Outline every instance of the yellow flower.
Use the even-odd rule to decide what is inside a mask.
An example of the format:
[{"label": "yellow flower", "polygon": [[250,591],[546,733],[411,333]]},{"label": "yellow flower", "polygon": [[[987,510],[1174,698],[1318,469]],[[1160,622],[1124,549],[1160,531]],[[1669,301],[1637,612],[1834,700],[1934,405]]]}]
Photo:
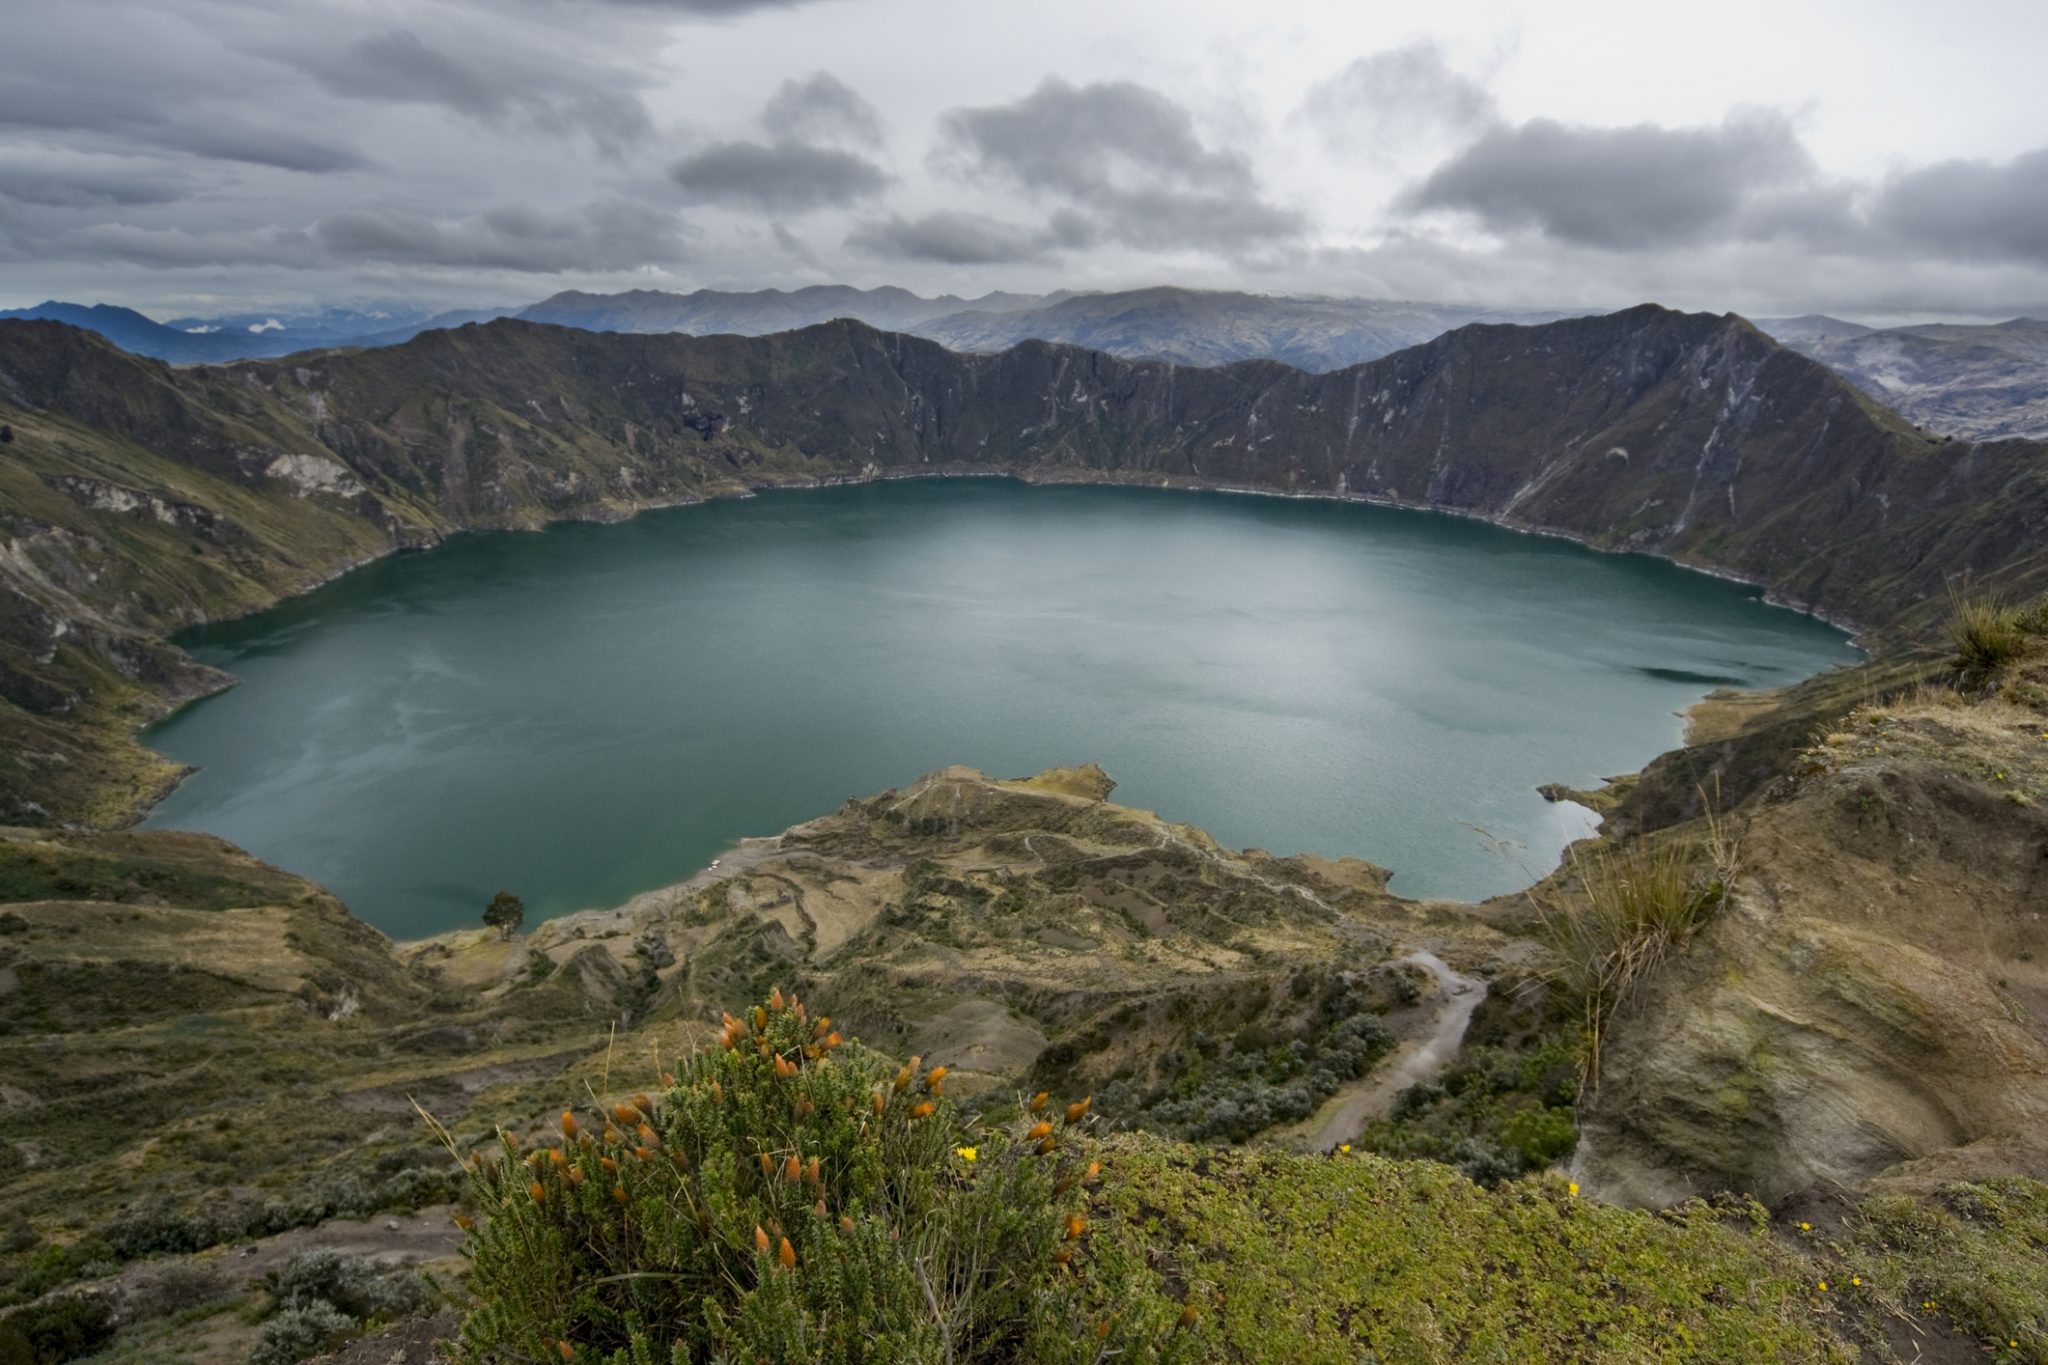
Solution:
[{"label": "yellow flower", "polygon": [[1800,1230],[1803,1232],[1809,1232],[1812,1230],[1809,1222],[1802,1221],[1799,1225]]},{"label": "yellow flower", "polygon": [[1818,1282],[1818,1290],[1823,1293],[1827,1292],[1829,1287],[1826,1280],[1823,1279]]},{"label": "yellow flower", "polygon": [[1860,1287],[1862,1283],[1860,1277],[1852,1277],[1852,1287]]},{"label": "yellow flower", "polygon": [[1578,1183],[1574,1181],[1568,1183],[1568,1195],[1575,1197],[1580,1193],[1580,1187]]},{"label": "yellow flower", "polygon": [[956,1155],[970,1163],[974,1162],[978,1157],[978,1148],[971,1146],[962,1146],[955,1149]]},{"label": "yellow flower", "polygon": [[1338,1151],[1343,1154],[1349,1154],[1352,1149],[1351,1144],[1347,1143],[1339,1144]]}]

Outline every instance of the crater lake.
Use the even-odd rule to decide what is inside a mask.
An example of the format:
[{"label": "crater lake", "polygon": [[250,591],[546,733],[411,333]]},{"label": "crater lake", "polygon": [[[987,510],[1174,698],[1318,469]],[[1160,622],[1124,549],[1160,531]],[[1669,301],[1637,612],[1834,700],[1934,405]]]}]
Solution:
[{"label": "crater lake", "polygon": [[146,742],[196,769],[145,823],[214,833],[333,889],[368,922],[401,939],[472,924],[499,888],[524,897],[530,919],[614,903],[692,874],[740,836],[765,835],[951,763],[1009,777],[1094,760],[1120,783],[1114,799],[1202,827],[1228,846],[1366,858],[1393,869],[1395,892],[1471,900],[1527,886],[1594,824],[1588,811],[1539,796],[1541,783],[1591,787],[1681,742],[1680,710],[1717,687],[1774,688],[1859,657],[1843,632],[1763,602],[1753,590],[1645,557],[1617,556],[1455,517],[1346,503],[956,478],[780,492],[646,513],[620,524],[462,535],[427,553],[390,557],[262,614],[185,633],[182,645],[243,681],[152,728]]}]

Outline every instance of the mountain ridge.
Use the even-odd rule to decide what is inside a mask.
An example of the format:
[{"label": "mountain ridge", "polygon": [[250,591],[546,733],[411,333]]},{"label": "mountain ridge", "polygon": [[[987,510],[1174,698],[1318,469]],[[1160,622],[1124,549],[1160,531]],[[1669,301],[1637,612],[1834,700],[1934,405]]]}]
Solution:
[{"label": "mountain ridge", "polygon": [[2036,445],[1935,442],[1741,320],[1645,307],[1534,327],[1479,323],[1379,361],[1319,376],[1266,360],[1196,369],[1034,341],[988,356],[843,320],[762,338],[592,332],[510,319],[427,333],[397,347],[180,369],[131,356],[89,334],[50,322],[0,322],[0,412],[18,432],[0,476],[0,507],[13,527],[0,626],[0,685],[27,755],[64,754],[0,775],[7,810],[37,802],[31,769],[80,775],[65,818],[85,813],[87,789],[131,811],[171,778],[129,741],[72,746],[104,730],[76,718],[110,704],[123,730],[220,681],[163,640],[178,627],[264,606],[384,552],[427,545],[456,530],[598,518],[768,486],[962,472],[1348,498],[1447,511],[1678,560],[1761,583],[1781,600],[1884,631],[1924,629],[1955,571],[2018,591],[2048,578],[2036,534],[2048,521],[2048,452]]}]

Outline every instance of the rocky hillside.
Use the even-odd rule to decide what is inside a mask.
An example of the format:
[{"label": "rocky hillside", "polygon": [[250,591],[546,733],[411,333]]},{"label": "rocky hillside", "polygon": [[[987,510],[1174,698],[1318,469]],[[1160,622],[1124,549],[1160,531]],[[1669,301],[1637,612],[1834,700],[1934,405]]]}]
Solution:
[{"label": "rocky hillside", "polygon": [[1789,346],[1830,366],[1864,391],[1934,433],[1974,440],[2048,437],[2048,322],[2023,317],[1994,325],[1925,324],[1875,330],[1824,318],[1760,324]]}]

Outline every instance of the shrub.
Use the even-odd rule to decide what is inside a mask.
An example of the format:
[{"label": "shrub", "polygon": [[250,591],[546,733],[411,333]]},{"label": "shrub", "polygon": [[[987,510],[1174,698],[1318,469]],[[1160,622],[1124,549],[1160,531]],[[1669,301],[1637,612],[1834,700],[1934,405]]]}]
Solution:
[{"label": "shrub", "polygon": [[323,1248],[295,1254],[264,1279],[272,1298],[268,1317],[249,1365],[292,1365],[325,1351],[360,1332],[368,1323],[402,1316],[420,1306],[426,1298],[425,1284],[410,1272],[384,1273],[363,1257]]},{"label": "shrub", "polygon": [[421,1281],[411,1273],[385,1274],[363,1257],[323,1248],[293,1255],[283,1266],[266,1276],[265,1283],[281,1311],[323,1302],[353,1318],[366,1319],[401,1316],[422,1304],[426,1291]]},{"label": "shrub", "polygon": [[475,1202],[485,1217],[465,1246],[478,1306],[463,1325],[462,1358],[473,1361],[558,1359],[626,1365],[724,1360],[952,1361],[1152,1360],[1160,1325],[1134,1308],[1113,1330],[1110,1306],[1138,1300],[1119,1293],[1113,1275],[1078,1273],[1090,1262],[1084,1186],[1096,1173],[1077,1149],[1087,1102],[1060,1111],[1041,1095],[1011,1122],[970,1133],[943,1090],[944,1068],[894,1067],[842,1038],[778,990],[744,1019],[728,1018],[721,1046],[691,1057],[660,1102],[642,1096],[584,1120],[564,1111],[561,1141],[526,1153],[508,1132],[496,1157],[471,1156]]},{"label": "shrub", "polygon": [[114,1335],[112,1306],[99,1295],[73,1294],[47,1299],[11,1314],[4,1322],[27,1348],[27,1359],[38,1365],[59,1365],[94,1353]]},{"label": "shrub", "polygon": [[315,1300],[304,1305],[282,1310],[265,1322],[257,1343],[249,1358],[249,1365],[297,1365],[338,1345],[356,1333],[360,1327],[358,1321],[324,1301]]},{"label": "shrub", "polygon": [[1235,1048],[1215,1063],[1187,1069],[1183,1075],[1196,1083],[1147,1101],[1122,1081],[1105,1092],[1105,1099],[1129,1097],[1137,1126],[1189,1140],[1242,1142],[1270,1127],[1307,1118],[1345,1082],[1363,1076],[1396,1044],[1395,1034],[1378,1015],[1361,1011],[1317,1034],[1258,1050]]},{"label": "shrub", "polygon": [[171,1262],[140,1278],[123,1297],[123,1317],[133,1321],[169,1316],[198,1306],[223,1301],[236,1292],[216,1264],[205,1262]]},{"label": "shrub", "polygon": [[1400,1159],[1429,1159],[1456,1166],[1476,1182],[1486,1184],[1550,1167],[1569,1155],[1576,1146],[1577,1132],[1573,1101],[1577,1090],[1578,1056],[1574,1047],[1541,1035],[1517,1049],[1475,1044],[1441,1077],[1413,1085],[1399,1093],[1387,1118],[1369,1123],[1354,1141],[1358,1149]]}]

